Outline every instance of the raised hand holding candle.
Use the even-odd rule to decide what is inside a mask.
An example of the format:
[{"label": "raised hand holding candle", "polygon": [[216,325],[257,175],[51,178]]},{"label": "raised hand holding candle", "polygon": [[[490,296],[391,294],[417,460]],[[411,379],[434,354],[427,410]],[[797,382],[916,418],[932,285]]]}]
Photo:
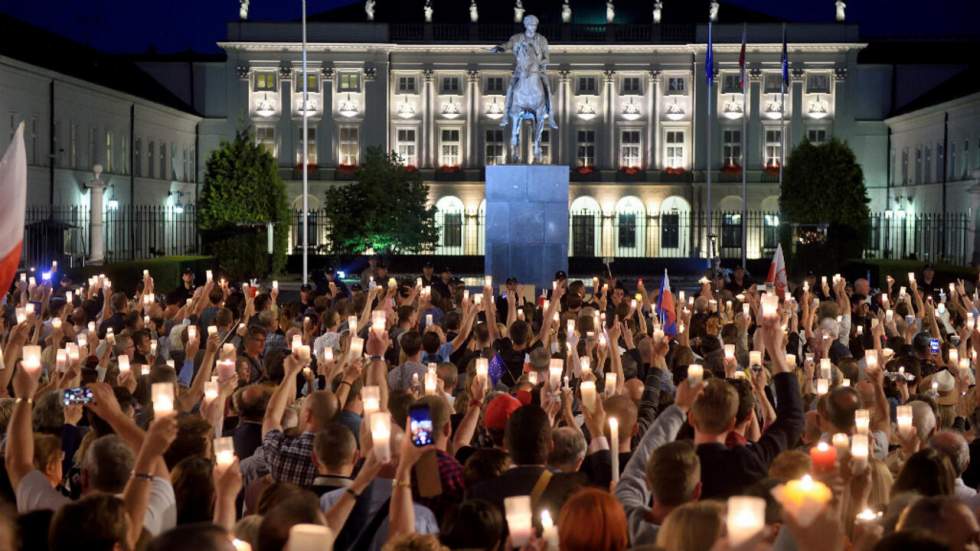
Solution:
[{"label": "raised hand holding candle", "polygon": [[351,339],[349,354],[351,358],[359,358],[363,355],[364,339],[359,337],[355,337]]},{"label": "raised hand holding candle", "polygon": [[832,437],[832,444],[836,451],[837,457],[842,457],[849,452],[850,444],[850,437],[844,433],[835,433]]},{"label": "raised hand holding candle", "polygon": [[703,381],[703,366],[699,364],[690,364],[687,369],[687,381],[690,386],[696,386]]},{"label": "raised hand holding candle", "polygon": [[563,361],[560,359],[551,359],[549,365],[549,387],[552,392],[558,392],[560,388],[561,378],[563,371]]},{"label": "raised hand holding candle", "polygon": [[388,463],[391,459],[390,443],[391,425],[390,415],[385,411],[376,411],[370,415],[370,423],[372,438],[373,450],[377,458],[380,463]]},{"label": "raised hand holding candle", "polygon": [[[67,366],[68,361],[68,357],[67,350],[63,349],[58,349],[56,352],[56,368],[58,372],[64,372]],[[3,361],[3,356],[2,349],[0,349],[0,370],[5,368]]]},{"label": "raised hand holding candle", "polygon": [[154,415],[159,416],[170,415],[174,413],[174,394],[173,383],[169,382],[160,382],[158,383],[153,383],[151,389],[151,393]]},{"label": "raised hand holding candle", "polygon": [[357,331],[357,316],[352,315],[347,317],[348,330],[353,333]]},{"label": "raised hand holding candle", "polygon": [[214,440],[214,454],[216,462],[219,467],[228,467],[234,460],[234,446],[232,437],[220,437],[215,439]]},{"label": "raised hand holding candle", "polygon": [[724,344],[724,355],[725,359],[729,361],[734,360],[735,356],[735,344]]},{"label": "raised hand holding candle", "polygon": [[204,399],[210,402],[217,398],[219,394],[219,384],[217,380],[205,381],[204,392]]},{"label": "raised hand holding candle", "polygon": [[816,381],[816,392],[817,396],[827,394],[829,390],[829,383],[828,379],[822,378],[818,378]]},{"label": "raised hand holding candle", "polygon": [[827,379],[827,380],[831,379],[832,375],[832,366],[831,362],[829,358],[821,358],[819,368],[819,378]]},{"label": "raised hand holding candle", "polygon": [[426,371],[424,378],[424,391],[425,395],[435,395],[437,390],[437,376],[435,372],[431,371]]},{"label": "raised hand holding candle", "polygon": [[511,545],[515,547],[523,547],[529,540],[533,531],[532,520],[531,499],[529,495],[508,497],[504,499],[505,510],[505,514],[511,541]]},{"label": "raised hand holding candle", "polygon": [[579,387],[583,406],[590,412],[594,411],[596,399],[596,389],[595,382],[590,380],[583,380]]},{"label": "raised hand holding candle", "polygon": [[868,434],[870,423],[870,411],[866,409],[859,409],[855,411],[855,430],[857,434]]},{"label": "raised hand holding candle", "polygon": [[608,372],[605,374],[604,389],[604,397],[610,397],[615,395],[617,383],[617,374],[614,372]]},{"label": "raised hand holding candle", "polygon": [[376,310],[372,312],[372,330],[377,334],[381,334],[385,332],[386,326],[386,315],[385,311],[381,310]]},{"label": "raised hand holding candle", "polygon": [[549,511],[546,509],[541,512],[542,537],[547,544],[549,551],[556,551],[560,549],[560,544],[558,530],[554,523]]},{"label": "raised hand holding candle", "polygon": [[826,507],[832,496],[831,490],[821,482],[815,481],[808,475],[804,475],[801,479],[790,481],[774,488],[772,492],[774,497],[795,520],[800,526],[809,526]]},{"label": "raised hand holding candle", "polygon": [[488,358],[476,358],[475,369],[476,377],[481,380],[485,388],[487,387],[488,377]]},{"label": "raised hand holding candle", "polygon": [[130,359],[127,355],[120,355],[117,359],[117,365],[120,373],[127,373],[131,370]]},{"label": "raised hand holding candle", "polygon": [[759,497],[741,496],[733,496],[728,499],[726,525],[730,545],[734,547],[740,545],[754,536],[765,527],[765,500]]},{"label": "raised hand holding candle", "polygon": [[896,407],[896,415],[897,427],[900,435],[905,438],[909,438],[914,433],[913,420],[913,411],[912,406],[906,405]]},{"label": "raised hand holding candle", "polygon": [[855,434],[851,439],[850,458],[851,456],[851,469],[854,474],[861,474],[867,466],[869,454],[869,439],[867,434]]},{"label": "raised hand holding candle", "polygon": [[749,351],[749,361],[750,367],[758,366],[762,365],[762,351]]},{"label": "raised hand holding candle", "polygon": [[150,374],[150,366],[147,364],[142,364],[141,367],[141,374],[142,376],[146,376]]},{"label": "raised hand holding candle", "polygon": [[380,410],[380,387],[375,385],[371,385],[367,386],[363,386],[361,390],[361,396],[365,417],[368,417],[372,414]]},{"label": "raised hand holding candle", "polygon": [[533,386],[537,386],[538,382],[538,372],[536,371],[531,371],[527,373],[528,382]]},{"label": "raised hand holding candle", "polygon": [[26,345],[22,347],[22,359],[21,364],[23,368],[34,376],[41,368],[41,347],[37,345]]}]

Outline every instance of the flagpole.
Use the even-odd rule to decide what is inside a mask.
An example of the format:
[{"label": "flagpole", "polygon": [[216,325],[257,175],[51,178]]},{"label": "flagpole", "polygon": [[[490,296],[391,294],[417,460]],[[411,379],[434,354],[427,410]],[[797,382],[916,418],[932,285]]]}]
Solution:
[{"label": "flagpole", "polygon": [[[742,127],[742,137],[741,160],[742,168],[741,172],[742,186],[742,244],[742,250],[741,259],[743,270],[747,265],[747,181],[746,177],[747,139],[747,118],[748,114],[747,105],[747,99],[745,75],[745,64],[747,60],[743,58],[740,72],[743,100]],[[743,22],[743,51],[745,51],[746,37],[746,24]]]},{"label": "flagpole", "polygon": [[785,99],[786,77],[786,66],[788,63],[788,56],[786,44],[786,26],[783,22],[783,59],[781,59],[780,78],[781,82],[780,111],[780,139],[781,141],[779,171],[779,180],[780,190],[782,189],[783,173],[783,167],[785,159]]},{"label": "flagpole", "polygon": [[309,243],[308,225],[309,209],[308,198],[309,194],[308,173],[308,90],[307,57],[306,0],[302,0],[302,60],[303,84],[302,127],[303,131],[302,142],[302,177],[303,199],[303,216],[302,229],[303,233],[302,242],[303,247],[302,256],[302,282],[305,286],[308,282],[308,265]]},{"label": "flagpole", "polygon": [[712,228],[712,199],[711,188],[712,184],[711,173],[712,131],[713,80],[712,29],[712,24],[709,19],[708,32],[709,30],[708,49],[706,57],[706,71],[708,87],[707,116],[707,149],[706,164],[707,226],[707,237],[709,266],[714,267]]}]

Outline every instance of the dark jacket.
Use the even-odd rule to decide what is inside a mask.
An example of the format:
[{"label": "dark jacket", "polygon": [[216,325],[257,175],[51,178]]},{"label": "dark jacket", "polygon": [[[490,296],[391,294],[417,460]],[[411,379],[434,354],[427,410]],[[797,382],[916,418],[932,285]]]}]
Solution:
[{"label": "dark jacket", "polygon": [[[495,504],[500,511],[504,511],[504,498],[523,495],[531,495],[533,489],[544,470],[543,466],[517,466],[507,471],[497,478],[479,483],[468,491],[468,499],[483,499]],[[542,509],[547,509],[552,512],[560,510],[563,503],[573,492],[587,484],[585,476],[580,473],[554,473],[539,502],[535,507],[534,518],[538,518]]]},{"label": "dark jacket", "polygon": [[747,487],[766,477],[770,463],[781,452],[794,446],[800,438],[804,425],[804,414],[797,379],[792,373],[779,373],[772,378],[776,391],[776,420],[762,435],[758,442],[732,448],[719,443],[700,444],[696,450],[701,463],[702,499],[723,499],[743,493]]}]

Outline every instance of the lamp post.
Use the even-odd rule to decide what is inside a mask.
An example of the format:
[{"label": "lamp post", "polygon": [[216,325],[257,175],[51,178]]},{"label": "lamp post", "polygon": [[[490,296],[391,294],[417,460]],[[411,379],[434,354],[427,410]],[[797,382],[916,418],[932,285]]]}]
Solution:
[{"label": "lamp post", "polygon": [[104,206],[104,191],[107,184],[100,179],[103,168],[101,164],[95,164],[92,169],[94,178],[86,185],[90,190],[90,252],[88,262],[94,264],[100,264],[104,261],[105,251],[105,225],[103,216]]},{"label": "lamp post", "polygon": [[[302,191],[303,195],[302,248],[302,281],[304,285],[308,283],[308,217],[309,213],[308,194],[308,121],[309,112],[308,105],[307,45],[306,4],[306,0],[301,0],[302,18],[302,43],[301,47],[302,57],[302,73],[303,87],[301,116],[303,121],[302,130]],[[240,16],[242,20],[247,20],[250,0],[240,0]]]}]

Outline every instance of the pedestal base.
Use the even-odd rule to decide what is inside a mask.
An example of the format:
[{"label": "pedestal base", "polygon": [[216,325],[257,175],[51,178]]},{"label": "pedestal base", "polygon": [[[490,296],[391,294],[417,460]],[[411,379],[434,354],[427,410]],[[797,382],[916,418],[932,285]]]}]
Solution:
[{"label": "pedestal base", "polygon": [[498,165],[486,167],[485,273],[493,276],[495,284],[501,284],[509,277],[516,277],[520,283],[533,284],[540,288],[550,288],[556,270],[568,270],[568,234],[569,230],[568,203],[569,167],[554,165]]}]

